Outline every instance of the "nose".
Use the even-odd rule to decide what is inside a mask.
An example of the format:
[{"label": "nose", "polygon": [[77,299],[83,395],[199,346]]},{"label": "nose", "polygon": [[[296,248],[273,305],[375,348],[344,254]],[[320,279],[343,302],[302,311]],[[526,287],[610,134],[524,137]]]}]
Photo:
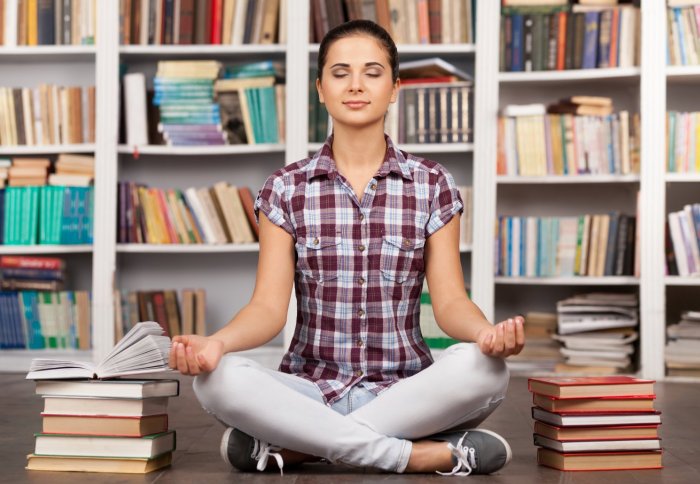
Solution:
[{"label": "nose", "polygon": [[362,75],[360,74],[353,74],[351,77],[351,83],[349,88],[350,92],[354,93],[363,92],[362,79]]}]

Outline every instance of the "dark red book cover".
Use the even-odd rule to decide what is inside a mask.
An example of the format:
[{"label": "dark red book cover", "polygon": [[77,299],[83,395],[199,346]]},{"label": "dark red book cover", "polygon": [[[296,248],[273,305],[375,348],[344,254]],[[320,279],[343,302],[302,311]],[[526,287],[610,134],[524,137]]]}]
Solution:
[{"label": "dark red book cover", "polygon": [[220,45],[222,37],[222,20],[223,0],[212,0],[211,5],[211,12],[210,16],[211,20],[210,33],[210,43],[214,45]]}]

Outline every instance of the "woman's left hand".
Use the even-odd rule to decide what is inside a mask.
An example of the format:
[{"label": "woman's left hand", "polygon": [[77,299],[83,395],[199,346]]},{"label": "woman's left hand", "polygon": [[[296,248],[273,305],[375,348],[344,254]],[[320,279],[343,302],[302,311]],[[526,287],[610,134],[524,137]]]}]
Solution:
[{"label": "woman's left hand", "polygon": [[521,316],[516,316],[492,326],[481,330],[478,335],[477,342],[481,350],[485,355],[504,358],[508,356],[520,353],[524,346],[525,341],[524,330],[524,318]]}]

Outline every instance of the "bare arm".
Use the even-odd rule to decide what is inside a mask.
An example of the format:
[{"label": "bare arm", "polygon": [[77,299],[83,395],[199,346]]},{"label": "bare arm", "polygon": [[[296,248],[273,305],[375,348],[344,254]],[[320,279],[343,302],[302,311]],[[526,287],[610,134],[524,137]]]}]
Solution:
[{"label": "bare arm", "polygon": [[464,288],[463,276],[459,252],[459,216],[454,216],[445,226],[430,236],[426,243],[425,261],[426,275],[435,317],[439,327],[449,336],[460,341],[477,342],[484,353],[496,356],[506,356],[520,352],[524,343],[523,322],[521,317],[517,317],[495,326],[489,323],[481,311],[468,297]]},{"label": "bare arm", "polygon": [[294,278],[294,242],[292,236],[281,228],[274,224],[260,211],[260,233],[259,237],[260,249],[255,287],[250,302],[239,311],[227,325],[209,337],[223,343],[224,353],[245,350],[260,346],[270,341],[285,327],[288,305]]},{"label": "bare arm", "polygon": [[263,345],[275,337],[283,328],[286,322],[289,299],[293,283],[295,258],[293,237],[285,231],[271,222],[261,212],[259,237],[260,249],[255,288],[250,302],[237,313],[225,327],[208,337],[193,335],[174,336],[169,358],[169,366],[185,374],[194,375],[215,370],[224,353],[246,350]]}]

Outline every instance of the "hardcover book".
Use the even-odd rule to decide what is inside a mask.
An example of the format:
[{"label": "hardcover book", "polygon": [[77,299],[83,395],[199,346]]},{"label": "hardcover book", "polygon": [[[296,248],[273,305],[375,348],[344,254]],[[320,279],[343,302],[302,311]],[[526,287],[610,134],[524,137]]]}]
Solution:
[{"label": "hardcover book", "polygon": [[654,395],[654,381],[625,376],[610,376],[608,377],[568,377],[534,378],[528,378],[528,388],[531,392],[563,399],[570,398],[616,396],[620,397],[634,395]]}]

